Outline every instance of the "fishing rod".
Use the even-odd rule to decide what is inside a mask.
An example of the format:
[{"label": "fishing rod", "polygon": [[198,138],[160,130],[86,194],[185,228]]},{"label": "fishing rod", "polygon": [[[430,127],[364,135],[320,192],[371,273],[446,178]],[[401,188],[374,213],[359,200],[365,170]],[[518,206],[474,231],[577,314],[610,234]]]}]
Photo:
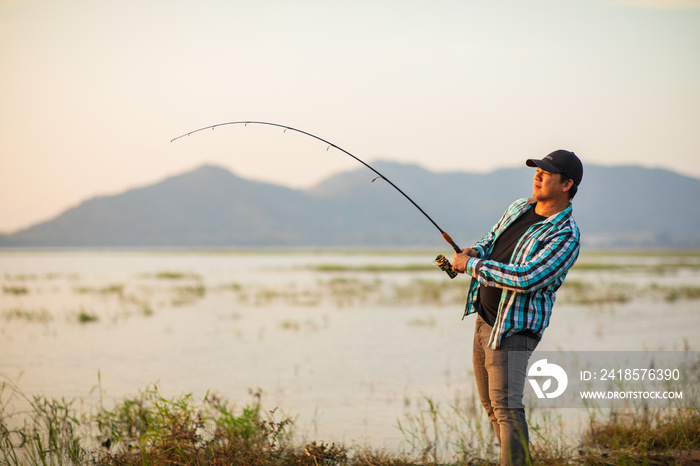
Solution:
[{"label": "fishing rod", "polygon": [[[441,234],[444,239],[448,242],[457,253],[462,253],[461,249],[457,246],[448,233],[447,233],[414,201],[402,190],[377,170],[359,158],[342,148],[333,143],[311,133],[285,125],[275,123],[259,121],[235,121],[212,125],[197,129],[181,135],[172,139],[171,143],[184,137],[187,137],[195,133],[223,126],[243,124],[245,126],[250,125],[264,125],[282,128],[286,131],[289,130],[314,138],[328,145],[328,148],[332,147],[342,152],[351,157],[378,175],[372,182],[379,178],[385,181],[395,189],[409,201],[424,215]],[[439,268],[447,273],[453,279],[457,274],[452,270],[452,266],[445,256],[440,253],[435,260]]]}]

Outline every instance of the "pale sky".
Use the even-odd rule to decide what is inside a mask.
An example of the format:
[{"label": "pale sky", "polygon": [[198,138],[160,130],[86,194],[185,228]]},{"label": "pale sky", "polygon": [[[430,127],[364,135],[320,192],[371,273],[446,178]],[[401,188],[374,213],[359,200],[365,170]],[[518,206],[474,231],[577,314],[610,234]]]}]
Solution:
[{"label": "pale sky", "polygon": [[527,157],[542,157],[556,148],[573,149],[586,164],[635,164],[665,168],[700,178],[700,0],[440,0],[430,1],[396,0],[199,0],[0,0],[0,126],[0,232],[10,232],[52,217],[92,196],[117,193],[210,163],[222,165],[240,176],[305,188],[338,171],[362,167],[356,161],[309,138],[272,128],[229,126],[170,143],[171,138],[203,126],[235,120],[262,120],[293,126],[329,140],[368,162],[379,159],[416,163],[434,171],[484,171],[522,165]]}]

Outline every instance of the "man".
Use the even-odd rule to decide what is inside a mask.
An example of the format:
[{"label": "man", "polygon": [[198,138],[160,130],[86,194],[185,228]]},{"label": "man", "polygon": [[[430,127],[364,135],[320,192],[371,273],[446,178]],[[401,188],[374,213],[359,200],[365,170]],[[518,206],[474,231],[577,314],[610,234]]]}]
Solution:
[{"label": "man", "polygon": [[[488,234],[472,247],[454,254],[453,270],[458,273],[468,273],[472,278],[468,293],[465,315],[477,313],[473,352],[474,373],[481,401],[491,421],[501,448],[501,465],[530,463],[528,432],[524,406],[522,402],[528,361],[549,323],[556,292],[563,282],[568,271],[578,257],[580,246],[578,228],[573,218],[571,201],[582,179],[583,167],[578,157],[571,151],[557,150],[540,160],[528,159],[526,164],[537,169],[534,176],[532,198],[516,200]],[[509,366],[512,378],[509,384]]]}]

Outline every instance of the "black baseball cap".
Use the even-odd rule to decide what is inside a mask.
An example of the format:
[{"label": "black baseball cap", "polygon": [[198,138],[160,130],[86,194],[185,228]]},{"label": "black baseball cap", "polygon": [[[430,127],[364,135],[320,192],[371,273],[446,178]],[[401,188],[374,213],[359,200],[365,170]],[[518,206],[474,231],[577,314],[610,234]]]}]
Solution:
[{"label": "black baseball cap", "polygon": [[583,175],[583,166],[581,161],[573,152],[565,150],[557,150],[547,155],[542,159],[528,159],[525,164],[530,167],[538,167],[550,173],[562,173],[572,180],[577,187],[580,183]]}]

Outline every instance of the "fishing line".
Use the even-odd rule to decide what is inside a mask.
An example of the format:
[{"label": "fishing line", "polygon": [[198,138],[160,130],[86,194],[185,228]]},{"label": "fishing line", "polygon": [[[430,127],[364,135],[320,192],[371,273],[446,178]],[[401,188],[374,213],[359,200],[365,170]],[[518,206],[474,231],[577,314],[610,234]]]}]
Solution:
[{"label": "fishing line", "polygon": [[[277,127],[296,132],[311,137],[327,144],[327,152],[331,146],[351,157],[372,171],[385,181],[400,193],[424,215],[441,234],[445,240],[449,243],[456,252],[461,253],[461,248],[455,244],[451,237],[415,202],[395,184],[371,166],[346,150],[327,140],[305,131],[281,124],[259,121],[235,121],[231,122],[221,123],[200,128],[186,133],[172,139],[171,143],[177,140],[201,131],[211,129],[213,130],[220,126],[237,125],[241,124],[245,126],[252,125],[264,125]],[[454,279],[455,275],[448,260],[443,255],[439,255],[436,259],[438,266]]]},{"label": "fishing line", "polygon": [[[412,222],[410,222],[407,218],[397,207],[389,198],[383,191],[381,188],[378,188],[379,193],[383,198],[399,215],[403,219],[421,238],[426,245],[430,245],[428,241],[425,237]],[[379,178],[379,177],[372,179],[371,183],[374,183],[375,180]]]}]

